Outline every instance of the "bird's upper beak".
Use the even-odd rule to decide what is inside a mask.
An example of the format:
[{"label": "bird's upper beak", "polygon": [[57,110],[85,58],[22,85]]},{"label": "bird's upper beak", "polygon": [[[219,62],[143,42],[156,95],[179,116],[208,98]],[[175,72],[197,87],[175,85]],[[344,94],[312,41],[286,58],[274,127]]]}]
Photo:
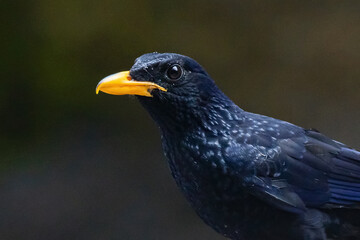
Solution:
[{"label": "bird's upper beak", "polygon": [[98,84],[96,88],[96,95],[100,91],[110,94],[115,95],[138,95],[143,96],[152,97],[151,92],[154,89],[158,89],[162,91],[167,91],[166,89],[156,84],[151,82],[141,81],[136,81],[132,80],[131,75],[130,77],[129,71],[123,71],[109,76],[101,80]]}]

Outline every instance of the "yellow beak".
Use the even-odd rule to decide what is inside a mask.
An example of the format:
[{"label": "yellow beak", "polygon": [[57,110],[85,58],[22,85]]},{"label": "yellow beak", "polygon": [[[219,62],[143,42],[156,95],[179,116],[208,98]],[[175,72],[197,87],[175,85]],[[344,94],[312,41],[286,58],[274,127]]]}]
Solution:
[{"label": "yellow beak", "polygon": [[98,84],[96,88],[96,95],[101,91],[109,94],[116,95],[138,95],[143,96],[152,97],[151,92],[154,89],[158,89],[162,91],[167,91],[166,89],[154,83],[150,82],[133,81],[130,75],[129,76],[129,71],[124,71],[109,76],[101,80]]}]

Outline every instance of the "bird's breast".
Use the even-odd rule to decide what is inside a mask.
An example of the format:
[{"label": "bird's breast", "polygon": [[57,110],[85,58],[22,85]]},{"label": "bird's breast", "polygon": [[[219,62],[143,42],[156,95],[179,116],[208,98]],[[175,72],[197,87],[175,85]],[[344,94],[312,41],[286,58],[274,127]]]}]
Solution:
[{"label": "bird's breast", "polygon": [[[212,138],[201,133],[189,134],[185,137],[169,138],[163,137],[163,146],[165,155],[168,160],[172,174],[176,182],[186,197],[196,209],[204,208],[208,205],[212,207],[221,204],[226,201],[240,201],[244,196],[241,186],[236,177],[232,173],[224,158],[223,154],[224,142],[221,142],[221,138]],[[226,209],[222,209],[224,212]]]}]

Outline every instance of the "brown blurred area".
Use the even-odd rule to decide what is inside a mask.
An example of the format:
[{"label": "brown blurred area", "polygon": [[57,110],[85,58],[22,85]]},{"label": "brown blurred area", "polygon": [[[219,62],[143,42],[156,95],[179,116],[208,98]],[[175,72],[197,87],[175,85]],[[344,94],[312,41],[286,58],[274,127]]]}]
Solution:
[{"label": "brown blurred area", "polygon": [[360,1],[260,1],[210,0],[172,2],[168,1],[128,0],[78,1],[4,0],[0,10],[1,43],[0,140],[1,153],[0,170],[0,239],[135,239],[173,240],[188,239],[223,239],[199,219],[186,202],[173,181],[162,153],[158,130],[150,118],[133,97],[121,97],[102,94],[95,96],[95,87],[99,80],[109,74],[129,69],[137,56],[149,52],[174,52],[191,56],[203,65],[224,92],[244,109],[289,121],[307,128],[315,128],[334,138],[360,150]]}]

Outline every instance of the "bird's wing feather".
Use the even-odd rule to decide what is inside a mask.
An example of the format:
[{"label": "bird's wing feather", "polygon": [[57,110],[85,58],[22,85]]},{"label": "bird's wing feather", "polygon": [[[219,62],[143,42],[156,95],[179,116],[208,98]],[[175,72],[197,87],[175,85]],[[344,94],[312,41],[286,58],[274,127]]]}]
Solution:
[{"label": "bird's wing feather", "polygon": [[[343,144],[335,141],[314,130],[305,130],[292,125],[281,126],[283,133],[272,135],[268,133],[261,134],[251,134],[251,139],[247,139],[247,145],[242,144],[240,157],[240,161],[250,157],[251,161],[246,166],[247,174],[243,175],[241,181],[248,192],[262,199],[266,202],[284,210],[292,212],[297,212],[302,211],[305,207],[348,208],[360,208],[360,152],[350,148]],[[283,132],[285,131],[292,132],[291,136]],[[269,138],[264,142],[264,138]]]},{"label": "bird's wing feather", "polygon": [[[306,142],[304,142],[304,146],[309,156],[314,156],[313,164],[312,167],[321,171],[325,174],[327,182],[327,188],[329,193],[329,197],[325,204],[316,204],[315,206],[321,207],[342,208],[340,207],[360,208],[360,152],[350,148],[343,144],[332,140],[318,132],[309,130],[305,130]],[[327,167],[320,167],[315,164],[322,162],[327,163]]]},{"label": "bird's wing feather", "polygon": [[355,206],[359,207],[360,203],[360,152],[346,147],[342,147],[338,153],[338,154],[333,157],[334,165],[334,171],[330,172],[329,177],[329,187],[331,194],[331,198],[329,199],[329,203],[338,206]]}]

